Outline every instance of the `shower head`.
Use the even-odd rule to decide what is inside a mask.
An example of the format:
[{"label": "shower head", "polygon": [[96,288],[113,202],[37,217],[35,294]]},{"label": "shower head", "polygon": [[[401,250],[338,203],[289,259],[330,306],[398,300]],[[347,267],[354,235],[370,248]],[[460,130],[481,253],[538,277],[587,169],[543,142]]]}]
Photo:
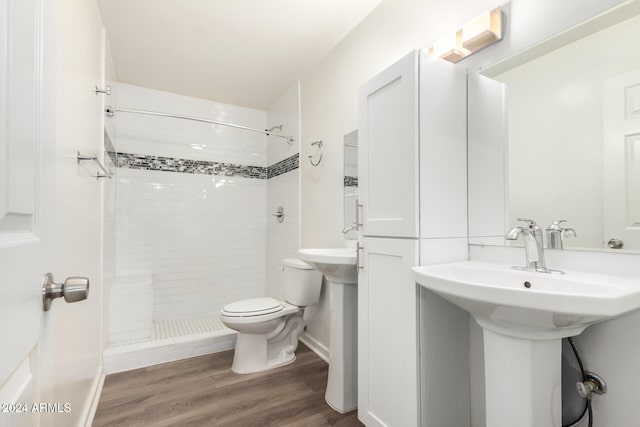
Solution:
[{"label": "shower head", "polygon": [[266,129],[264,130],[267,132],[271,132],[275,129],[279,129],[277,130],[282,131],[283,126],[282,124],[280,125],[270,127],[272,128]]}]

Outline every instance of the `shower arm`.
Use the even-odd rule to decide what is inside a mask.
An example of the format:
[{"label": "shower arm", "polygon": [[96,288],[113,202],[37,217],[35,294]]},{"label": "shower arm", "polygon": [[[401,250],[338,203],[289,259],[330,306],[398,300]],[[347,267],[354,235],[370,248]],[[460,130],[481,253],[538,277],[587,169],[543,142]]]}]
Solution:
[{"label": "shower arm", "polygon": [[268,130],[258,129],[240,125],[201,118],[170,113],[134,109],[116,108],[107,106],[105,109],[105,113],[108,117],[112,117],[116,112],[120,112],[165,117],[175,118],[218,125],[230,127],[238,129],[245,130],[286,139],[289,144],[293,143],[294,139],[292,136],[288,136],[272,132]]}]

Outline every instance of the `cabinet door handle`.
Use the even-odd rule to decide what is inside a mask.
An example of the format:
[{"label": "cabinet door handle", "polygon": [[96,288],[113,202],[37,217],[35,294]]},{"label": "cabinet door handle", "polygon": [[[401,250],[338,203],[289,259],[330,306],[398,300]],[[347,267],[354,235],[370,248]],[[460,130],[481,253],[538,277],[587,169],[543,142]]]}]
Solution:
[{"label": "cabinet door handle", "polygon": [[360,251],[364,249],[364,247],[360,245],[360,242],[357,243],[356,254],[356,264],[357,274],[360,274],[360,270],[364,268],[360,264]]},{"label": "cabinet door handle", "polygon": [[360,221],[360,210],[363,206],[364,205],[360,204],[358,199],[356,199],[355,202],[355,214],[356,218],[355,221],[356,227],[356,231],[360,231],[360,227],[363,225]]}]

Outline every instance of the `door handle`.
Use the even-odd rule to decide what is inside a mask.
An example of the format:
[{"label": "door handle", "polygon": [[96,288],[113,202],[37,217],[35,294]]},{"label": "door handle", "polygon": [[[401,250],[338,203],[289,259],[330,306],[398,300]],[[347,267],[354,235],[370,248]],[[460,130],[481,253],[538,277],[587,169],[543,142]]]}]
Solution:
[{"label": "door handle", "polygon": [[624,244],[624,243],[622,240],[614,238],[613,238],[608,241],[608,247],[612,249],[619,249],[623,248]]},{"label": "door handle", "polygon": [[47,273],[44,278],[42,289],[42,293],[43,311],[49,311],[52,301],[56,298],[63,297],[66,302],[71,303],[87,299],[89,290],[89,280],[87,277],[75,276],[70,276],[62,283],[55,283],[52,273]]}]

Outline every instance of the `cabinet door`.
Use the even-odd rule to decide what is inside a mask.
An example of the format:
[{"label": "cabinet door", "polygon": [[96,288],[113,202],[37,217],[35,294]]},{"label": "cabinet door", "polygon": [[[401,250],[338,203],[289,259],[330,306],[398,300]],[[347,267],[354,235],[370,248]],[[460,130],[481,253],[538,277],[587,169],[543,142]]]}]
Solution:
[{"label": "cabinet door", "polygon": [[359,97],[359,151],[358,156],[360,201],[362,205],[361,218],[362,225],[361,230],[362,235],[369,236],[417,237],[419,233],[418,223],[419,219],[418,174],[419,153],[418,148],[418,72],[419,56],[417,52],[412,52],[361,87]]},{"label": "cabinet door", "polygon": [[359,275],[358,289],[358,417],[366,426],[405,427],[417,426],[419,418],[418,399],[417,305],[417,289],[410,268],[418,262],[418,242],[410,240],[377,238],[363,238],[359,264],[363,267]]}]

